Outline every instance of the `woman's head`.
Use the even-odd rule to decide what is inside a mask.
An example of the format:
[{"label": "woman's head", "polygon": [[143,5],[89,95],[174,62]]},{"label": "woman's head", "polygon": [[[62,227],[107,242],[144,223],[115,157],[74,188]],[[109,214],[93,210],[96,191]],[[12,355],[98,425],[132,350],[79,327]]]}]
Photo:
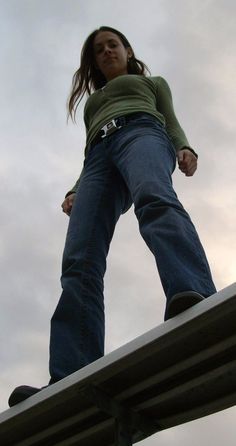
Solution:
[{"label": "woman's head", "polygon": [[133,54],[132,48],[126,44],[126,47],[120,37],[117,34],[110,31],[99,31],[96,35],[93,41],[93,46],[94,62],[95,70],[100,71],[107,81],[111,80],[116,77],[123,74],[128,74],[128,67]]},{"label": "woman's head", "polygon": [[84,44],[81,53],[81,63],[79,69],[74,73],[72,84],[72,89],[68,104],[69,114],[75,116],[76,109],[81,99],[86,92],[90,95],[92,90],[96,90],[103,87],[108,81],[122,74],[135,74],[146,75],[146,71],[149,71],[145,64],[136,58],[133,50],[127,38],[120,32],[111,27],[103,26],[94,31],[89,35]]}]

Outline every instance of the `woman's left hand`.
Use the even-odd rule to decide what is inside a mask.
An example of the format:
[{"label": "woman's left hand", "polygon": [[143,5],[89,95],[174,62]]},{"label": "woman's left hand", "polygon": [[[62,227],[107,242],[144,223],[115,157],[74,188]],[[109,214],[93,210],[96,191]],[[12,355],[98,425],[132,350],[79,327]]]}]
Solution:
[{"label": "woman's left hand", "polygon": [[191,151],[186,148],[181,150],[177,153],[177,157],[179,168],[186,176],[192,176],[195,172],[197,168],[197,158]]}]

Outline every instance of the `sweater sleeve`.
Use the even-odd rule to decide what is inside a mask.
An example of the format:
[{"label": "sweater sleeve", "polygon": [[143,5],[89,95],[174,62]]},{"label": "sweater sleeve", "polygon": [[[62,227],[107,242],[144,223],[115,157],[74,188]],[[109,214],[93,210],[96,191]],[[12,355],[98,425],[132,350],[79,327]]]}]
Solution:
[{"label": "sweater sleeve", "polygon": [[[72,188],[66,193],[65,198],[71,194],[74,193],[76,193],[78,189],[80,181],[84,168],[83,168],[80,175],[78,179]],[[84,116],[84,120],[86,132],[86,136],[87,136],[88,130],[88,124],[85,113]]]},{"label": "sweater sleeve", "polygon": [[78,179],[72,188],[66,193],[65,198],[71,194],[74,193],[76,193],[78,189],[80,180],[83,170],[82,171]]},{"label": "sweater sleeve", "polygon": [[166,80],[162,77],[158,77],[159,83],[159,87],[157,90],[157,108],[163,115],[165,119],[166,123],[166,130],[175,148],[176,152],[184,148],[188,148],[195,153],[193,149],[190,145],[184,132],[175,114],[173,103],[171,90]]}]

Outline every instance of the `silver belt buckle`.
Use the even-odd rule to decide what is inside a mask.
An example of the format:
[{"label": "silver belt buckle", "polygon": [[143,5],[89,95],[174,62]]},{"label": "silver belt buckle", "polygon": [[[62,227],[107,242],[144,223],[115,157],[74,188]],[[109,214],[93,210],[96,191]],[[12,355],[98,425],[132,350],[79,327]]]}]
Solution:
[{"label": "silver belt buckle", "polygon": [[100,129],[104,131],[104,135],[100,136],[103,138],[104,138],[118,129],[122,127],[121,126],[117,126],[114,119],[113,119],[110,121]]}]

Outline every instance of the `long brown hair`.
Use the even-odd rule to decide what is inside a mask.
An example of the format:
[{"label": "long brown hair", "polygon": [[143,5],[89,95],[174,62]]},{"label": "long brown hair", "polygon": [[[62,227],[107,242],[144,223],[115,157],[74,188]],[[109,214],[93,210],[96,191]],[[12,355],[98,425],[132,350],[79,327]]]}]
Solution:
[{"label": "long brown hair", "polygon": [[86,40],[82,48],[81,54],[80,67],[74,74],[72,80],[72,86],[68,102],[68,119],[69,115],[74,122],[77,108],[84,95],[86,92],[91,96],[92,91],[103,87],[107,82],[106,78],[98,68],[96,68],[95,63],[93,43],[96,36],[100,31],[109,31],[118,35],[125,48],[131,48],[133,54],[128,63],[127,68],[128,74],[138,74],[146,76],[146,72],[150,72],[147,66],[141,61],[136,58],[133,50],[127,38],[119,31],[107,26],[103,26],[91,33]]}]

